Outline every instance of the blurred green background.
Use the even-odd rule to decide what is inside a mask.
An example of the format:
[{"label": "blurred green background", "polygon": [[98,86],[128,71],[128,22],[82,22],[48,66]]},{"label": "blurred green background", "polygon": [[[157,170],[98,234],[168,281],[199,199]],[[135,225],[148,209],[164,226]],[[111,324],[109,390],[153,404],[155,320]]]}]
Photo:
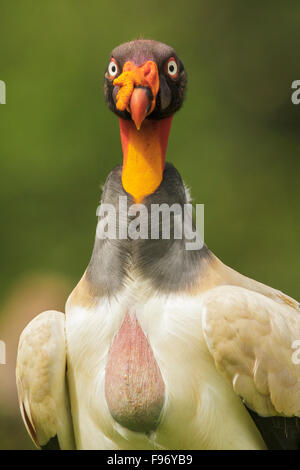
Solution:
[{"label": "blurred green background", "polygon": [[171,44],[185,63],[189,80],[186,103],[174,120],[167,156],[176,166],[191,189],[195,203],[205,203],[205,242],[224,262],[245,274],[279,289],[300,300],[299,271],[299,228],[300,108],[291,104],[291,82],[300,78],[300,5],[298,0],[286,2],[225,0],[153,1],[51,0],[0,0],[0,78],[7,84],[7,105],[0,105],[0,200],[1,220],[0,339],[7,343],[7,365],[0,365],[0,449],[33,448],[21,421],[17,407],[14,380],[15,353],[19,334],[29,319],[43,309],[63,308],[67,296],[81,276],[89,260],[93,244],[96,222],[95,214],[100,195],[100,187],[112,167],[122,161],[117,118],[105,107],[103,96],[103,75],[111,49],[120,43],[139,37],[153,38]]}]

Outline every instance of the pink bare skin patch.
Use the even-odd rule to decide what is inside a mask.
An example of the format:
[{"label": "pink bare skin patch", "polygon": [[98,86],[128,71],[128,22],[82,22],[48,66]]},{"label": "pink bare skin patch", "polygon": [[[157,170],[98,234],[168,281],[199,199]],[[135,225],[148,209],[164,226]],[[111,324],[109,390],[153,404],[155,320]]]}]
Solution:
[{"label": "pink bare skin patch", "polygon": [[112,417],[121,425],[133,431],[146,433],[155,430],[158,425],[161,412],[164,404],[165,390],[164,382],[159,368],[148,340],[140,326],[135,315],[131,316],[127,313],[120,329],[115,337],[109,353],[105,377],[105,396]]}]

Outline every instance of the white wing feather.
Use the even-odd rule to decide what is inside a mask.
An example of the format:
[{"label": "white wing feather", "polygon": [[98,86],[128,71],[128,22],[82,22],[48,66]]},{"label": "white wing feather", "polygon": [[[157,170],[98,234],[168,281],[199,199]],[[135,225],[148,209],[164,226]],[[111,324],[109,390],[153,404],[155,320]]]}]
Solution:
[{"label": "white wing feather", "polygon": [[203,295],[203,331],[209,349],[214,359],[217,369],[232,383],[234,391],[243,399],[248,406],[262,416],[284,415],[288,417],[293,416],[300,416],[300,365],[295,358],[294,341],[300,340],[300,310],[295,301],[295,308],[287,304],[277,302],[261,294],[241,287],[229,286],[221,286],[208,291]]},{"label": "white wing feather", "polygon": [[40,314],[31,321],[21,334],[18,350],[16,373],[19,402],[22,416],[27,430],[35,444],[39,447],[45,445],[53,437],[57,435],[61,449],[75,449],[71,415],[70,411],[66,377],[66,350],[64,329],[65,325],[65,317],[61,312],[53,311],[47,311]]}]

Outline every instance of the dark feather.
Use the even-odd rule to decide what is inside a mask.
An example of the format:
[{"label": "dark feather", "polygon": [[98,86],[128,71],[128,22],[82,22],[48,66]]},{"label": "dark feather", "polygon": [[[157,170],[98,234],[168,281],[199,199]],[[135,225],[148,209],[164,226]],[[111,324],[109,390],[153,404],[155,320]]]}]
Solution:
[{"label": "dark feather", "polygon": [[42,450],[61,450],[57,436],[57,435],[50,439],[46,445],[42,446],[41,447]]},{"label": "dark feather", "polygon": [[266,445],[269,450],[300,450],[300,418],[294,417],[289,418],[276,416],[272,417],[262,417],[253,411],[246,407],[261,435]]}]

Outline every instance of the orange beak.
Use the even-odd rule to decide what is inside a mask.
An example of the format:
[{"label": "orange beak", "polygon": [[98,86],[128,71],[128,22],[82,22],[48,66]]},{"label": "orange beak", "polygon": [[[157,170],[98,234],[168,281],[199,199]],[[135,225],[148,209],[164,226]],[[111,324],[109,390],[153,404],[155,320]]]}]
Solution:
[{"label": "orange beak", "polygon": [[156,103],[156,99],[159,89],[159,76],[157,66],[154,61],[146,61],[142,66],[137,66],[129,61],[124,64],[122,74],[113,81],[114,85],[119,87],[116,100],[116,108],[121,111],[127,110],[130,114],[138,130],[139,130],[145,118],[154,110]]}]

